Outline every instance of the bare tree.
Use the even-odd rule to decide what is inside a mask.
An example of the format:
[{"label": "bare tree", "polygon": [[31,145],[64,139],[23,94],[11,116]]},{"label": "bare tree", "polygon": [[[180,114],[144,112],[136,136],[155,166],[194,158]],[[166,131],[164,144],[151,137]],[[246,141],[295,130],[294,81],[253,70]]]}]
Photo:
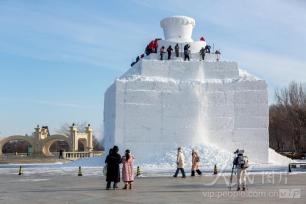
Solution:
[{"label": "bare tree", "polygon": [[269,121],[270,146],[278,151],[302,152],[306,152],[306,143],[305,145],[306,137],[306,94],[303,88],[302,84],[295,82],[291,82],[288,87],[280,90],[275,90],[275,104],[272,104],[269,109],[270,116]]}]

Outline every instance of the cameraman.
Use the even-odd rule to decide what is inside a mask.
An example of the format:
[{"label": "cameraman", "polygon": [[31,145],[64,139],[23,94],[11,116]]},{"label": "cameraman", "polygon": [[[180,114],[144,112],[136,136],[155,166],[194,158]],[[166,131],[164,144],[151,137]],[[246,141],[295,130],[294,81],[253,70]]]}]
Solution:
[{"label": "cameraman", "polygon": [[248,165],[248,160],[247,156],[244,156],[244,150],[240,150],[238,149],[233,153],[237,154],[233,162],[234,165],[237,170],[237,191],[240,191],[242,187],[242,191],[245,191],[246,189],[246,169],[248,168],[249,164]]}]

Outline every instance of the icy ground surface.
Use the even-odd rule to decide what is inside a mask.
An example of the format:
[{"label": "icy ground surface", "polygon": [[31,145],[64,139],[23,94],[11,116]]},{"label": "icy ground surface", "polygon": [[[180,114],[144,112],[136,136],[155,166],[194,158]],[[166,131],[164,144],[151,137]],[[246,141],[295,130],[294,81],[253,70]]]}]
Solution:
[{"label": "icy ground surface", "polygon": [[[58,175],[73,174],[77,175],[79,166],[82,167],[83,174],[87,176],[96,175],[102,175],[102,171],[106,155],[102,157],[88,158],[66,163],[40,164],[21,164],[23,167],[25,175],[37,174],[52,175]],[[208,176],[212,175],[213,169],[216,163],[218,171],[225,175],[230,174],[232,166],[233,153],[225,151],[210,145],[201,145],[196,147],[187,146],[183,148],[186,164],[185,171],[190,174],[191,164],[191,152],[193,148],[199,152],[201,157],[201,170],[204,171],[204,176]],[[136,167],[140,166],[142,172],[142,176],[146,177],[163,176],[171,176],[176,168],[176,151],[175,149],[164,154],[156,152],[155,154],[142,163],[137,163],[137,155],[133,155],[136,157],[134,166],[136,171]],[[248,169],[249,173],[260,174],[269,172],[286,173],[288,172],[288,163],[278,164],[257,164],[250,162],[250,166]],[[20,164],[4,164],[0,166],[0,174],[17,174]]]}]

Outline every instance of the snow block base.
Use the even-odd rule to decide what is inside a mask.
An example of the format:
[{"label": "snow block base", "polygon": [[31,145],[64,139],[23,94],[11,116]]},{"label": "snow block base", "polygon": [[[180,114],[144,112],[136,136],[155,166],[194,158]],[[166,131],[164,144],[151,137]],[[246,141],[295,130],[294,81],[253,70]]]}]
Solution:
[{"label": "snow block base", "polygon": [[116,81],[105,93],[104,118],[105,144],[107,149],[116,143],[122,150],[130,149],[139,161],[145,161],[157,152],[168,152],[180,146],[207,144],[212,144],[232,153],[236,148],[244,149],[252,162],[268,163],[269,153],[268,122],[268,98],[266,82],[239,70],[237,62],[214,62],[196,61],[184,62],[177,60],[163,61],[143,59]]}]

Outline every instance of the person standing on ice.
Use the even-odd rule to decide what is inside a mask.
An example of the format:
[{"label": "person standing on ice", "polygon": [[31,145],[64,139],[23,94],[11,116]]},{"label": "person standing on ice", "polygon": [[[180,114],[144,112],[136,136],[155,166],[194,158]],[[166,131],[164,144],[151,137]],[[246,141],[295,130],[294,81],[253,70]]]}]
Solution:
[{"label": "person standing on ice", "polygon": [[190,50],[189,52],[190,45],[188,44],[187,43],[184,47],[184,60],[185,62],[187,58],[188,60],[189,62],[190,60]]},{"label": "person standing on ice", "polygon": [[163,60],[163,54],[165,53],[165,49],[163,45],[160,50],[160,60]]},{"label": "person standing on ice", "polygon": [[177,159],[176,164],[177,162],[177,168],[175,173],[173,177],[177,177],[179,172],[180,170],[182,174],[182,178],[184,178],[186,177],[185,174],[184,168],[185,164],[185,157],[184,155],[181,147],[179,147],[177,151]]},{"label": "person standing on ice", "polygon": [[119,166],[121,162],[121,155],[117,152],[119,152],[119,148],[116,146],[114,146],[110,152],[110,153],[106,158],[105,163],[107,164],[107,168],[106,179],[107,183],[106,190],[109,190],[111,185],[111,182],[114,182],[113,187],[113,189],[117,189],[118,188],[117,183],[120,182],[120,170]]},{"label": "person standing on ice", "polygon": [[171,58],[171,56],[173,49],[170,44],[169,47],[167,49],[168,56],[168,60],[172,59]]},{"label": "person standing on ice", "polygon": [[122,157],[122,165],[123,163],[122,172],[122,179],[125,183],[125,185],[123,189],[132,189],[132,184],[134,180],[134,176],[133,167],[134,156],[129,152],[131,151],[127,149],[125,152],[125,156]]},{"label": "person standing on ice", "polygon": [[246,169],[249,167],[248,160],[247,156],[244,156],[244,150],[240,150],[238,149],[234,152],[238,155],[237,156],[234,160],[233,163],[237,170],[237,191],[241,190],[242,187],[242,191],[245,191],[246,189]]},{"label": "person standing on ice", "polygon": [[175,46],[175,54],[178,59],[179,56],[179,47],[178,42]]},{"label": "person standing on ice", "polygon": [[194,148],[192,151],[192,163],[191,176],[195,176],[195,172],[199,173],[197,174],[200,175],[203,173],[199,170],[200,161],[200,157],[198,151],[197,152]]}]

